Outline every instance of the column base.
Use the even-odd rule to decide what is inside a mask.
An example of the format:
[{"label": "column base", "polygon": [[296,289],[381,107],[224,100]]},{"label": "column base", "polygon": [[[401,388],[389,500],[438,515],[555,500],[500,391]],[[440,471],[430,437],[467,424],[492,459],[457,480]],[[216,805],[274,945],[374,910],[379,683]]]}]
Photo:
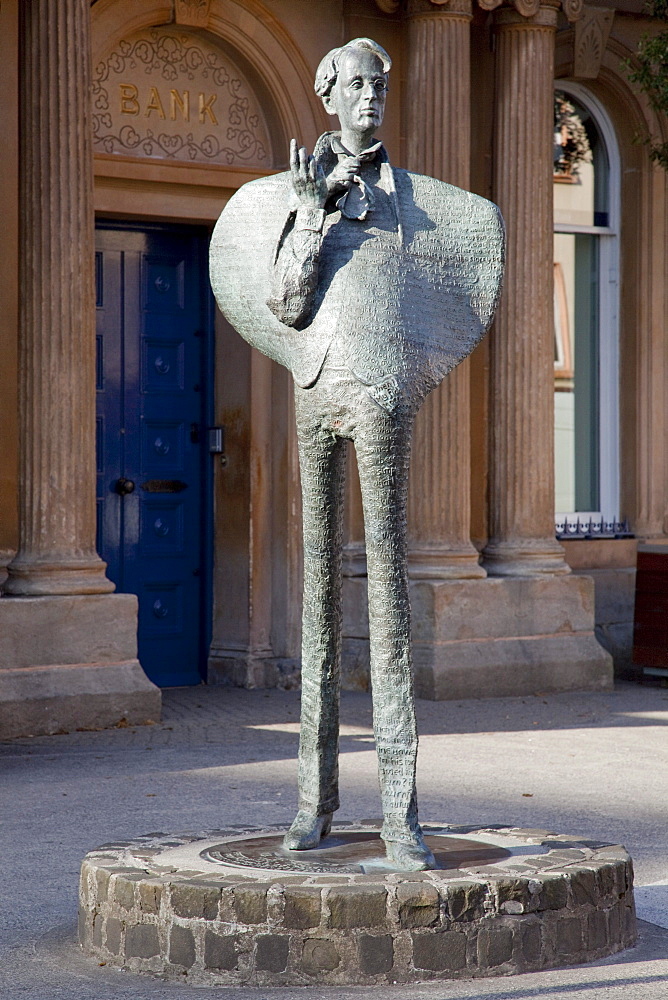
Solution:
[{"label": "column base", "polygon": [[0,596],[2,593],[4,584],[7,578],[7,568],[15,556],[15,550],[7,549],[0,549]]},{"label": "column base", "polygon": [[[545,692],[610,689],[613,683],[612,658],[596,640],[594,630],[594,583],[588,576],[544,576],[458,581],[413,581],[410,588],[413,623],[413,652],[416,696],[434,700],[531,695]],[[344,618],[343,687],[365,691],[369,685],[369,650],[366,581],[348,579],[344,584]]]},{"label": "column base", "polygon": [[522,577],[538,575],[561,575],[570,573],[570,568],[565,561],[564,548],[553,538],[532,540],[522,540],[518,542],[489,542],[482,553],[483,565],[489,576],[514,577]]},{"label": "column base", "polygon": [[299,658],[277,657],[269,654],[263,655],[245,650],[216,648],[212,649],[208,658],[207,671],[207,685],[235,687],[248,689],[267,688],[276,688],[284,690],[298,690],[301,682],[301,663]]},{"label": "column base", "polygon": [[[411,579],[483,579],[488,574],[480,562],[480,555],[474,545],[470,544],[458,548],[451,546],[417,548],[411,547],[408,553],[408,571]],[[344,547],[343,556],[343,577],[366,577],[367,569],[365,545],[361,543],[353,543]]]},{"label": "column base", "polygon": [[487,572],[480,563],[480,556],[474,546],[469,544],[460,548],[448,547],[410,548],[408,555],[408,566],[409,578],[417,580],[442,579],[481,579],[486,577]]},{"label": "column base", "polygon": [[366,577],[367,571],[366,549],[364,542],[353,542],[344,546],[342,556],[342,571],[343,577]]},{"label": "column base", "polygon": [[13,596],[46,596],[107,594],[115,591],[115,584],[106,577],[106,563],[98,557],[92,559],[63,562],[53,562],[16,559],[7,567],[8,575],[3,587],[4,593]]},{"label": "column base", "polygon": [[114,594],[92,596],[6,597],[0,598],[0,739],[55,733],[65,730],[106,728],[124,720],[132,725],[160,719],[161,691],[146,677],[136,656],[137,602],[135,595]]}]

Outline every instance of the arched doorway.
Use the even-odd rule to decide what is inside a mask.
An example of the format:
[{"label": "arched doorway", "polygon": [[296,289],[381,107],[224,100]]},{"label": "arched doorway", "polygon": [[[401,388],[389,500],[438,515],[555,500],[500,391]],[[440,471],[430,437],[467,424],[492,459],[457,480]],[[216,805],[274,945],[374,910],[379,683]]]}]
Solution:
[{"label": "arched doorway", "polygon": [[[215,325],[216,373],[213,361],[214,322],[208,306],[207,234],[225,202],[239,185],[283,165],[290,134],[312,142],[318,133],[311,77],[285,34],[277,38],[265,9],[253,0],[239,4],[232,0],[199,5],[206,15],[197,27],[166,16],[164,4],[149,2],[136,10],[120,0],[99,0],[92,9],[94,64],[94,142],[100,254],[116,254],[116,332],[101,331],[109,346],[101,353],[100,382],[104,385],[106,363],[115,356],[125,368],[116,380],[116,397],[109,410],[100,389],[100,442],[117,436],[100,460],[100,505],[115,508],[113,516],[100,511],[100,546],[120,587],[138,593],[140,657],[148,673],[160,684],[194,683],[207,674],[212,602],[214,657],[251,657],[256,639],[250,616],[268,604],[254,593],[282,562],[268,546],[251,553],[259,537],[271,537],[272,505],[288,505],[267,474],[263,482],[264,496],[250,503],[251,479],[260,454],[272,456],[281,409],[289,396],[280,385],[269,397],[255,385],[267,375],[243,355],[220,320]],[[198,453],[188,474],[176,465],[163,475],[145,470],[110,468],[128,436],[127,419],[109,430],[109,412],[135,415],[138,460]],[[165,301],[174,291],[175,281],[150,269],[155,261],[173,271],[183,296],[174,309],[190,301],[170,347],[163,334],[174,318],[146,306],[160,281]],[[184,577],[175,580],[159,552],[184,526]],[[208,427],[226,423],[229,465],[225,471],[208,455]],[[196,652],[179,650],[179,621],[187,633],[199,632]],[[196,412],[181,415],[179,397],[189,392]],[[155,483],[188,484],[168,495],[153,489]],[[135,589],[127,585],[134,571],[122,562],[125,555],[136,559]],[[136,483],[132,493],[118,493],[122,479]],[[200,612],[185,594],[199,589]],[[147,634],[159,653],[152,669]],[[144,579],[152,558],[158,576]],[[191,503],[197,490],[203,498],[198,506]],[[194,307],[196,284],[203,298]],[[194,486],[194,468],[199,467],[200,483]],[[192,561],[195,549],[207,557]],[[160,502],[164,509],[143,514]],[[170,524],[167,507],[177,522]],[[190,377],[199,368],[202,378]]]}]

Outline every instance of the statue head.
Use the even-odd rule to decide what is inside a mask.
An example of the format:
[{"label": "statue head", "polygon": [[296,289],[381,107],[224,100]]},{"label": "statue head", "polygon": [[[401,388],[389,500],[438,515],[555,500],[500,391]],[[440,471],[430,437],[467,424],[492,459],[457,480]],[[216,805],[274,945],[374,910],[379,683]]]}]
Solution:
[{"label": "statue head", "polygon": [[383,121],[391,60],[388,54],[379,44],[368,38],[357,38],[338,48],[331,50],[321,61],[316,72],[315,89],[328,113],[339,117],[344,145],[347,134],[366,141],[370,139]]}]

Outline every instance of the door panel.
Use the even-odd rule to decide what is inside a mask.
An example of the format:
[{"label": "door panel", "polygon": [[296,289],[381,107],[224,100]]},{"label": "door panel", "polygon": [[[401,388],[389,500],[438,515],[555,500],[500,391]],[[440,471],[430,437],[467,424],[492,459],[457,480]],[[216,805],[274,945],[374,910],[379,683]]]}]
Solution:
[{"label": "door panel", "polygon": [[147,227],[143,229],[107,227],[97,230],[98,320],[98,548],[119,591],[136,593],[139,600],[139,658],[148,676],[162,686],[200,683],[208,635],[208,609],[203,591],[207,576],[208,461],[205,449],[208,401],[206,363],[209,302],[205,285],[207,235],[194,230]]}]

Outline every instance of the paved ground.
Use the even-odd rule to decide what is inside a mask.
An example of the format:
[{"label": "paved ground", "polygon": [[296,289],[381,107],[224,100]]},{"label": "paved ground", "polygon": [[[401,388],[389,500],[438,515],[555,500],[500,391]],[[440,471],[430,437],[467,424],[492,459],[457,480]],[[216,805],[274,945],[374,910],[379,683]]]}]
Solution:
[{"label": "paved ground", "polygon": [[[166,691],[163,721],[152,726],[24,739],[0,744],[2,879],[0,883],[0,1000],[200,1000],[204,996],[230,1000],[456,1000],[551,1000],[668,1000],[668,689],[626,684],[607,694],[575,693],[555,696],[418,704],[421,739],[419,771],[420,812],[423,819],[459,823],[532,826],[625,844],[635,859],[638,908],[643,919],[639,946],[619,957],[581,967],[501,979],[383,988],[196,989],[98,967],[81,956],[74,941],[78,869],[83,853],[99,844],[154,831],[192,831],[291,819],[295,805],[298,694],[199,688]],[[371,818],[379,813],[369,696],[348,694],[343,697],[341,754],[342,819]]]}]

